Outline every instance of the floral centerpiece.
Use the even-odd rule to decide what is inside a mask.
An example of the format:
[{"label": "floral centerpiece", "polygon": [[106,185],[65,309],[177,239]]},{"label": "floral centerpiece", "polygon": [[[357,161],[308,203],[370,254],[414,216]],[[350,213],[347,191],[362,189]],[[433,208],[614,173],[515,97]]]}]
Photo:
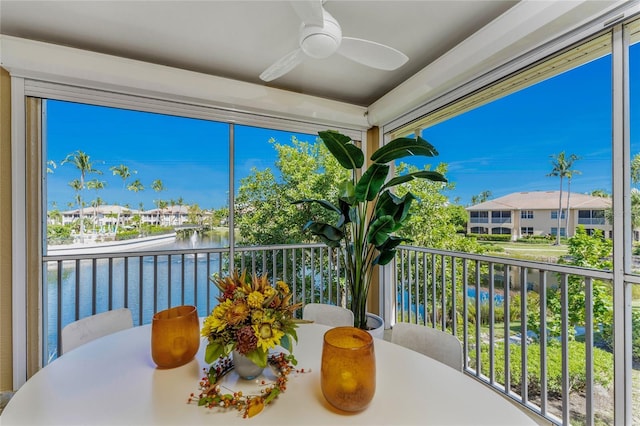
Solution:
[{"label": "floral centerpiece", "polygon": [[247,357],[258,366],[267,367],[268,351],[279,345],[291,353],[293,348],[293,340],[297,341],[296,326],[292,313],[303,305],[291,303],[293,295],[285,282],[279,280],[274,287],[270,283],[267,276],[259,276],[248,277],[245,270],[240,276],[236,270],[233,275],[212,280],[222,293],[218,298],[219,303],[204,321],[200,335],[208,339],[205,356],[206,363],[214,363],[218,358],[227,356],[234,350]]}]

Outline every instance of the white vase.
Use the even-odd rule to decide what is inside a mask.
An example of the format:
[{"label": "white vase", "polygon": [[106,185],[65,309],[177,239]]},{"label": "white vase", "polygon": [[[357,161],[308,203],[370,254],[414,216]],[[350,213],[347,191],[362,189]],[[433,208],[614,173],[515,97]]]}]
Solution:
[{"label": "white vase", "polygon": [[238,352],[235,349],[232,353],[232,357],[235,371],[241,378],[247,380],[251,380],[261,375],[264,369],[264,368],[256,364],[250,359]]},{"label": "white vase", "polygon": [[367,331],[375,338],[384,339],[384,322],[383,318],[373,313],[367,312],[366,314],[368,330]]}]

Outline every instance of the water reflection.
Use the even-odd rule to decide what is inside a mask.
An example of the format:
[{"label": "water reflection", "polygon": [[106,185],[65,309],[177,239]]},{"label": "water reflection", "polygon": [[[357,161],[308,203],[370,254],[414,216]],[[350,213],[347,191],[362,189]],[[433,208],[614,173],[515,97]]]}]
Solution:
[{"label": "water reflection", "polygon": [[[58,305],[60,309],[62,327],[76,319],[76,309],[79,319],[93,313],[126,306],[132,310],[135,325],[150,323],[153,313],[171,306],[183,304],[196,305],[199,315],[206,315],[217,303],[217,289],[209,281],[210,274],[218,271],[223,258],[221,254],[193,253],[159,255],[125,259],[121,258],[72,261],[63,262],[61,272],[54,268],[47,271],[47,284],[48,352],[50,360],[56,358],[58,334]],[[200,233],[193,232],[189,238],[177,239],[173,243],[152,246],[153,251],[176,251],[203,248],[228,247],[228,232]],[[62,277],[58,284],[58,276]]]}]

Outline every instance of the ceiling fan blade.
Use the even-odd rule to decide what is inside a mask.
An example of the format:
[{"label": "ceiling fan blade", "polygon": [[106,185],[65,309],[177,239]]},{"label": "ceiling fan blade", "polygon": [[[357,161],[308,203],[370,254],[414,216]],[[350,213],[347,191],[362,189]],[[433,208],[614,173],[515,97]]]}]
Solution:
[{"label": "ceiling fan blade", "polygon": [[280,77],[292,70],[294,67],[303,62],[306,56],[302,50],[299,48],[293,51],[292,51],[277,61],[260,74],[260,79],[266,82],[271,81]]},{"label": "ceiling fan blade", "polygon": [[408,57],[403,53],[394,48],[372,41],[349,37],[343,37],[341,44],[337,52],[338,53],[352,60],[367,66],[387,71],[394,70],[402,66],[408,61]]},{"label": "ceiling fan blade", "polygon": [[310,24],[319,26],[323,25],[323,0],[293,0],[289,2],[304,24]]}]

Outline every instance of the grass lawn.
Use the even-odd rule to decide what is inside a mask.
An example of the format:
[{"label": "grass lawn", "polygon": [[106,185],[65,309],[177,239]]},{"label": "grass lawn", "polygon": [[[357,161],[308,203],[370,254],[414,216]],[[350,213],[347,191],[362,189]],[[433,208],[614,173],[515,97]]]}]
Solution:
[{"label": "grass lawn", "polygon": [[538,244],[511,242],[479,242],[483,245],[487,246],[491,249],[488,254],[512,258],[534,260],[539,260],[555,262],[562,256],[567,254],[568,246],[563,244],[557,246],[552,244]]}]

